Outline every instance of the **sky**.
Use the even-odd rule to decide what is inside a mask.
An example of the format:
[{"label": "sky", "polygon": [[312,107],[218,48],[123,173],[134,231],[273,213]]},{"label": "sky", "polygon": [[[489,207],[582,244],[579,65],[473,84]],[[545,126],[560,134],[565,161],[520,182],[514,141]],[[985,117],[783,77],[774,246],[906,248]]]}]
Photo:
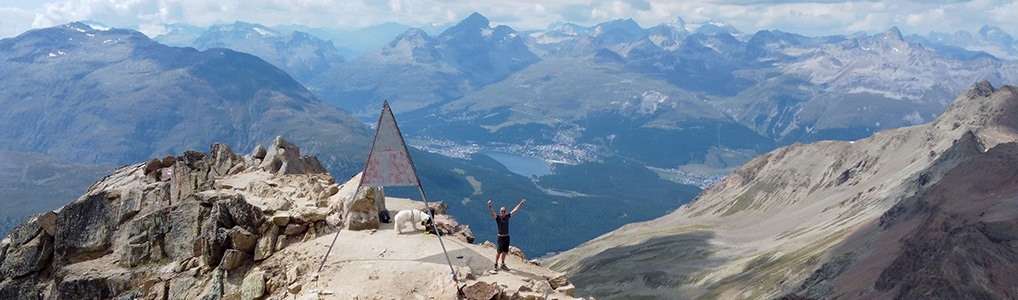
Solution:
[{"label": "sky", "polygon": [[241,21],[273,26],[292,24],[335,29],[356,29],[388,22],[419,26],[455,23],[476,11],[489,18],[493,24],[504,24],[519,30],[542,29],[555,22],[568,22],[583,25],[592,25],[610,20],[631,18],[645,28],[672,21],[680,17],[691,24],[713,20],[726,22],[745,32],[751,33],[765,29],[775,29],[814,36],[821,35],[850,34],[859,32],[876,33],[897,25],[904,34],[926,34],[930,32],[976,31],[984,25],[998,26],[1013,35],[1018,34],[1018,1],[980,0],[881,1],[851,0],[697,0],[686,1],[644,0],[558,0],[554,1],[526,0],[475,1],[471,0],[340,0],[72,0],[50,1],[28,0],[0,0],[0,37],[11,37],[33,28],[49,27],[73,21],[92,20],[114,27],[136,29],[152,37],[167,31],[167,24],[185,24],[203,27]]}]

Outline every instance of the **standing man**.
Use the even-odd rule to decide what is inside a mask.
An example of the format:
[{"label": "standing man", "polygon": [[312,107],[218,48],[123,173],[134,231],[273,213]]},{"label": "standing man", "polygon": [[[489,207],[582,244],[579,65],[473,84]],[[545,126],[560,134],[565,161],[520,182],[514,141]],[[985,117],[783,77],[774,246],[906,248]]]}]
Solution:
[{"label": "standing man", "polygon": [[495,259],[495,270],[499,269],[498,263],[501,256],[501,269],[503,270],[510,271],[505,264],[505,257],[509,250],[510,239],[509,234],[509,220],[518,210],[522,204],[527,201],[523,198],[520,203],[510,212],[506,214],[506,207],[502,206],[500,209],[500,214],[496,215],[492,209],[491,202],[489,199],[488,203],[489,211],[496,222],[498,228],[497,251]]}]

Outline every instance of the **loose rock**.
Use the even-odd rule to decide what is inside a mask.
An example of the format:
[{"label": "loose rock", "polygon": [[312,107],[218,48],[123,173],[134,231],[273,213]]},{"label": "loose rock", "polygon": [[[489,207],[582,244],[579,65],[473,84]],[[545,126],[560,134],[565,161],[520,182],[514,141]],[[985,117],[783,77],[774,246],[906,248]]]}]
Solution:
[{"label": "loose rock", "polygon": [[256,268],[248,273],[242,282],[241,291],[241,299],[245,300],[254,299],[258,299],[265,294],[265,279],[264,277],[265,273],[261,270]]},{"label": "loose rock", "polygon": [[486,283],[488,282],[479,281],[462,289],[466,298],[472,300],[489,300],[499,293],[499,290],[497,285]]}]

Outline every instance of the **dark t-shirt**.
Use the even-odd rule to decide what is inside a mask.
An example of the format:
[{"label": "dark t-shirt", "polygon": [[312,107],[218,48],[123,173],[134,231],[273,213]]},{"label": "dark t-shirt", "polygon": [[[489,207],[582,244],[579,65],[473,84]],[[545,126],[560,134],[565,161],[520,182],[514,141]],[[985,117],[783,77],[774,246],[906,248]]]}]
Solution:
[{"label": "dark t-shirt", "polygon": [[497,224],[498,230],[498,234],[501,235],[508,235],[509,233],[509,219],[511,218],[512,214],[510,213],[508,214],[507,214],[503,217],[499,215],[496,215],[495,219]]}]

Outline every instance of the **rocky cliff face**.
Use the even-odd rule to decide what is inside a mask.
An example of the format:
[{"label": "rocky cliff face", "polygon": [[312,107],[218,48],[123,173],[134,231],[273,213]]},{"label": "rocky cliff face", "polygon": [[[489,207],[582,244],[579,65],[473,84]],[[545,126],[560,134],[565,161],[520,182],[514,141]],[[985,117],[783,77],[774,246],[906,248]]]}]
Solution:
[{"label": "rocky cliff face", "polygon": [[675,296],[729,299],[757,299],[783,296],[817,298],[1004,298],[1013,297],[1014,274],[1018,269],[1006,261],[1018,250],[1012,242],[1018,213],[1008,206],[1015,193],[1009,166],[1018,161],[1011,156],[1018,134],[1018,88],[1005,86],[997,90],[983,81],[958,98],[939,118],[930,124],[880,132],[869,138],[852,142],[822,142],[784,147],[755,158],[721,182],[704,191],[696,200],[667,216],[648,222],[629,225],[550,259],[554,268],[572,273],[583,294],[619,298],[638,296],[665,297]]},{"label": "rocky cliff face", "polygon": [[[392,224],[378,224],[376,203],[393,210],[423,207],[413,200],[393,198],[383,203],[384,193],[375,188],[364,187],[353,203],[371,202],[366,208],[340,205],[353,196],[357,178],[345,185],[336,184],[314,156],[301,155],[299,148],[278,137],[268,149],[259,146],[249,155],[236,154],[225,144],[213,144],[208,153],[194,151],[122,167],[93,184],[83,196],[60,209],[33,216],[10,231],[0,244],[0,299],[279,299],[296,296],[305,299],[349,299],[359,297],[403,298],[421,296],[439,299],[456,298],[458,287],[474,293],[487,291],[517,299],[532,298],[544,292],[567,298],[573,287],[563,275],[525,262],[522,253],[510,260],[524,273],[485,273],[495,252],[490,247],[472,244],[473,237],[468,228],[445,215],[436,216],[440,228],[451,234],[445,242],[456,257],[456,272],[461,279],[459,287],[450,280],[449,270],[434,238],[421,233],[400,235],[391,234]],[[344,231],[323,274],[316,272],[338,225],[364,231]],[[344,211],[348,209],[366,218],[341,220]],[[444,206],[438,203],[438,213],[444,213]]]}]

